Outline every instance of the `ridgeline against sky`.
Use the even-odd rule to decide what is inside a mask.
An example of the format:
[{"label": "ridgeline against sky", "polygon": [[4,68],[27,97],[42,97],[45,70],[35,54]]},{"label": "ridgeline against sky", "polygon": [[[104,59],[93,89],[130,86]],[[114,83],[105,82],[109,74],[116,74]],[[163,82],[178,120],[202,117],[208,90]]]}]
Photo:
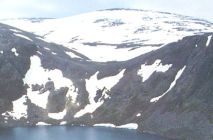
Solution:
[{"label": "ridgeline against sky", "polygon": [[21,0],[17,1],[13,0],[1,0],[0,9],[0,19],[7,18],[33,17],[51,17],[56,18],[69,16],[87,12],[103,9],[116,8],[128,8],[139,9],[154,10],[175,13],[192,16],[208,20],[213,21],[211,9],[212,4],[213,6],[213,1],[207,0],[171,0],[141,0],[94,0],[59,0],[61,1],[55,0]]}]

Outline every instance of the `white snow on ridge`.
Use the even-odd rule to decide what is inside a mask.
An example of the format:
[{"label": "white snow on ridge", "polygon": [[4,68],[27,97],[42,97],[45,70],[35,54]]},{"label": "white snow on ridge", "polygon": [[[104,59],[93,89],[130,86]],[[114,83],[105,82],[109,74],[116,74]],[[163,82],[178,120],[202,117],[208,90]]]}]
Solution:
[{"label": "white snow on ridge", "polygon": [[41,37],[35,37],[38,39],[49,43],[53,43],[49,41],[48,41]]},{"label": "white snow on ridge", "polygon": [[10,29],[10,31],[12,31],[16,33],[21,33],[21,31],[19,30],[14,29]]},{"label": "white snow on ridge", "polygon": [[13,33],[14,35],[25,39],[33,42],[33,40],[28,37],[21,34],[15,33]]},{"label": "white snow on ridge", "polygon": [[81,57],[77,55],[72,52],[66,52],[66,54],[70,56],[72,58],[81,58]]},{"label": "white snow on ridge", "polygon": [[206,47],[208,47],[210,43],[212,36],[213,35],[209,35],[208,38],[208,39],[206,43]]},{"label": "white snow on ridge", "polygon": [[180,78],[186,67],[185,65],[183,68],[178,71],[173,82],[171,84],[168,90],[161,95],[157,97],[152,98],[150,101],[151,102],[156,102],[161,98],[167,94],[175,85],[178,79]]},{"label": "white snow on ridge", "polygon": [[6,113],[10,114],[8,115],[14,118],[12,119],[18,120],[23,117],[26,118],[27,116],[27,105],[25,105],[26,101],[26,95],[23,95],[22,97],[12,102],[13,104],[13,109],[12,111],[8,111],[4,113],[2,113],[3,116],[8,117],[6,114]]},{"label": "white snow on ridge", "polygon": [[[48,19],[41,22],[35,22],[33,23],[28,20],[10,20],[0,21],[10,25],[15,26],[27,31],[34,32],[37,34],[42,36],[49,33],[46,37],[46,39],[51,40],[57,40],[58,43],[69,43],[70,39],[77,36],[85,42],[95,42],[99,41],[107,43],[120,43],[125,40],[129,40],[132,38],[138,38],[148,39],[145,37],[147,34],[150,41],[150,35],[154,39],[159,41],[151,41],[151,43],[158,43],[167,38],[165,37],[175,37],[175,40],[184,34],[193,34],[185,31],[179,32],[174,32],[177,30],[174,28],[182,27],[194,29],[208,30],[201,24],[199,24],[189,19],[185,19],[185,21],[175,15],[170,15],[156,12],[152,11],[135,11],[117,10],[115,11],[98,11],[79,15],[75,16],[58,19]],[[143,27],[145,33],[141,33],[133,34],[139,27]],[[156,39],[153,35],[159,37],[161,31],[161,38]],[[160,28],[160,32],[156,31]],[[113,23],[118,25],[113,25]],[[150,20],[146,19],[150,18]],[[141,37],[139,36],[144,35]],[[171,23],[168,22],[171,21]],[[209,28],[212,29],[212,27]]]},{"label": "white snow on ridge", "polygon": [[149,78],[155,71],[158,72],[165,72],[171,68],[172,66],[172,64],[170,64],[162,65],[161,60],[157,59],[152,65],[147,65],[145,64],[141,65],[141,69],[139,70],[138,71],[138,76],[139,74],[142,78],[142,82],[144,82],[149,79]]},{"label": "white snow on ridge", "polygon": [[31,64],[30,68],[26,74],[24,80],[23,78],[24,83],[29,85],[30,87],[27,91],[27,95],[32,102],[33,103],[45,109],[46,109],[46,105],[48,101],[49,91],[45,92],[46,93],[39,94],[39,91],[32,91],[31,86],[37,84],[41,85],[45,85],[49,80],[48,81],[49,77],[54,83],[54,85],[56,89],[60,89],[62,87],[68,87],[69,89],[67,96],[71,96],[72,100],[75,101],[77,96],[76,90],[71,80],[67,78],[64,77],[61,71],[57,69],[51,70],[44,69],[41,65],[41,61],[39,57],[35,55],[30,58],[31,62]]},{"label": "white snow on ridge", "polygon": [[76,118],[80,117],[86,114],[87,113],[91,113],[93,112],[105,102],[102,100],[98,100],[98,102],[95,102],[94,97],[95,99],[97,90],[103,90],[102,96],[105,100],[106,99],[110,97],[106,94],[106,90],[111,90],[112,87],[118,83],[121,78],[122,78],[125,71],[125,69],[121,71],[120,72],[120,73],[114,76],[108,77],[106,77],[102,79],[97,79],[98,72],[96,72],[92,77],[91,75],[90,79],[86,80],[86,90],[88,91],[89,95],[89,104],[85,106],[85,108],[76,113],[74,116]]},{"label": "white snow on ridge", "polygon": [[[128,49],[116,49],[116,47],[111,44],[134,43],[151,47],[157,44],[165,44],[179,40],[186,36],[197,34],[201,32],[209,32],[213,31],[213,25],[207,22],[201,20],[197,21],[183,16],[172,14],[168,14],[157,12],[151,11],[117,10],[111,11],[108,10],[104,11],[98,11],[65,18],[57,19],[50,19],[44,20],[40,22],[31,22],[28,20],[2,20],[1,22],[11,25],[26,31],[33,32],[39,36],[43,36],[45,41],[61,44],[69,48],[75,48],[78,52],[83,54],[89,58],[93,61],[103,62],[110,61],[125,61],[145,53],[152,50],[151,48],[143,47],[132,51],[128,51]],[[104,46],[90,46],[83,44],[88,42],[91,43],[99,43],[110,44]],[[208,27],[205,25],[208,24]],[[160,46],[159,48],[164,46]]]},{"label": "white snow on ridge", "polygon": [[[116,49],[116,46],[108,46],[104,45],[95,47],[87,46],[89,45],[84,45],[76,43],[71,43],[73,44],[66,44],[71,48],[75,48],[75,50],[88,57],[93,61],[101,62],[116,61],[125,61],[136,57],[149,52],[159,49],[161,47],[153,47],[149,46],[137,48],[138,49],[131,50],[131,48],[124,48]],[[71,55],[71,57],[75,57],[73,56]]]}]

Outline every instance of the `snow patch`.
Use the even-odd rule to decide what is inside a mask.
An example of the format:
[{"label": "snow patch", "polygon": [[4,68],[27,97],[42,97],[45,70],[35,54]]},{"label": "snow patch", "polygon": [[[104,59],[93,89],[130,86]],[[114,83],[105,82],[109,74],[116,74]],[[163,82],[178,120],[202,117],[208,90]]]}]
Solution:
[{"label": "snow patch", "polygon": [[116,126],[113,124],[107,123],[104,123],[100,124],[95,124],[92,126],[99,127],[110,127],[114,128],[127,129],[137,129],[138,128],[138,124],[134,123],[125,124],[125,125]]},{"label": "snow patch", "polygon": [[48,113],[48,116],[53,119],[59,120],[63,119],[67,112],[65,108],[62,112],[56,113]]},{"label": "snow patch", "polygon": [[52,43],[50,41],[46,40],[45,39],[40,37],[36,37],[36,38],[45,42]]},{"label": "snow patch", "polygon": [[117,126],[116,128],[129,129],[137,129],[138,128],[138,124],[134,123],[128,123],[130,124],[120,125],[122,126]]},{"label": "snow patch", "polygon": [[60,125],[66,125],[68,123],[66,121],[62,121],[61,123],[60,121]]},{"label": "snow patch", "polygon": [[72,52],[66,52],[66,54],[70,56],[72,58],[82,58]]},{"label": "snow patch", "polygon": [[50,51],[50,49],[46,47],[43,47],[44,49]]},{"label": "snow patch", "polygon": [[[11,116],[9,117],[13,117],[13,119],[18,120],[23,117],[26,118],[27,118],[27,105],[25,105],[26,101],[26,95],[23,95],[22,97],[12,102],[13,106],[13,110],[12,111],[8,111],[4,113],[2,113],[3,116],[7,117]],[[9,115],[9,116],[7,115],[8,113]]]},{"label": "snow patch", "polygon": [[92,126],[99,127],[111,127],[115,128],[116,126],[114,124],[106,123],[102,123],[100,124],[95,124]]},{"label": "snow patch", "polygon": [[206,43],[206,47],[208,47],[210,43],[212,36],[213,35],[209,35],[208,38],[208,39]]},{"label": "snow patch", "polygon": [[[124,61],[136,57],[154,49],[160,48],[164,46],[159,46],[159,44],[165,44],[176,41],[183,38],[183,37],[198,34],[202,32],[213,32],[213,26],[206,27],[205,24],[208,22],[202,21],[198,22],[190,17],[179,16],[174,14],[166,14],[158,12],[150,11],[140,11],[118,10],[115,11],[98,11],[79,15],[75,16],[57,19],[48,19],[41,22],[32,22],[28,20],[21,19],[6,20],[2,20],[3,23],[13,26],[26,31],[34,33],[41,37],[36,37],[47,42],[52,42],[63,45],[69,48],[74,48],[80,53],[88,57],[93,61],[103,62],[110,61]],[[134,45],[137,49],[130,51],[126,48],[120,49],[116,49],[118,44],[130,45]],[[85,45],[85,42],[93,43],[102,43],[107,45],[101,45],[91,46]]]},{"label": "snow patch", "polygon": [[56,55],[58,54],[54,52],[50,52],[54,55]]},{"label": "snow patch", "polygon": [[20,30],[12,29],[8,29],[11,31],[17,33],[21,33],[21,31]]},{"label": "snow patch", "polygon": [[69,99],[71,98],[72,102],[72,103],[76,103],[77,105],[76,101],[77,101],[78,92],[78,88],[74,87],[74,85],[71,85],[69,88],[69,90],[67,94],[66,93],[66,98]]},{"label": "snow patch", "polygon": [[154,47],[150,46],[142,47],[132,50],[129,49],[131,48],[118,48],[115,46],[104,45],[95,47],[92,47],[90,46],[77,43],[71,43],[73,44],[69,44],[65,45],[68,46],[70,48],[75,48],[75,50],[84,55],[88,57],[90,60],[98,62],[118,61],[125,61],[136,57],[147,53],[158,49],[161,47]]},{"label": "snow patch", "polygon": [[99,79],[98,81],[97,76],[99,72],[96,72],[92,77],[91,75],[90,79],[86,80],[86,88],[89,94],[89,104],[85,106],[85,108],[76,113],[74,116],[76,118],[80,117],[86,114],[87,113],[92,113],[99,107],[104,103],[104,100],[100,100],[99,98],[98,102],[95,102],[95,99],[97,90],[101,90],[103,91],[102,96],[105,99],[109,98],[108,94],[107,96],[107,91],[111,90],[112,87],[116,85],[123,76],[125,69],[121,71],[117,74],[117,75],[109,77],[108,77],[101,79]]},{"label": "snow patch", "polygon": [[37,56],[35,55],[30,58],[31,60],[31,64],[30,68],[26,74],[24,80],[24,82],[31,85],[35,84],[44,85],[49,81],[48,79],[50,78],[54,83],[56,89],[60,89],[59,88],[73,85],[72,81],[70,79],[63,77],[63,73],[58,69],[51,70],[45,69],[42,67],[40,58]]},{"label": "snow patch", "polygon": [[175,85],[178,79],[180,78],[186,67],[185,65],[183,68],[178,71],[173,82],[171,84],[168,90],[161,95],[157,97],[152,98],[150,101],[151,102],[156,102],[161,98],[167,94]]},{"label": "snow patch", "polygon": [[43,55],[40,51],[37,51],[38,54]]},{"label": "snow patch", "polygon": [[19,56],[19,54],[17,52],[16,48],[12,48],[11,51],[16,55],[14,56]]},{"label": "snow patch", "polygon": [[150,76],[155,72],[165,72],[171,68],[172,66],[172,64],[170,64],[162,65],[161,60],[157,59],[152,65],[147,65],[145,64],[141,65],[141,69],[139,70],[138,71],[138,76],[139,74],[142,78],[142,82],[144,82],[149,79]]},{"label": "snow patch", "polygon": [[136,117],[140,117],[141,115],[141,113],[138,113],[136,116]]},{"label": "snow patch", "polygon": [[30,41],[33,42],[33,40],[28,37],[21,34],[15,33],[13,33],[14,35],[25,39]]},{"label": "snow patch", "polygon": [[86,105],[84,109],[81,110],[74,115],[74,118],[78,118],[88,113],[92,113],[105,102],[103,101],[99,102],[93,104],[90,104]]},{"label": "snow patch", "polygon": [[44,122],[39,122],[35,124],[37,125],[35,126],[47,126],[52,125]]},{"label": "snow patch", "polygon": [[32,102],[37,105],[45,109],[46,108],[47,100],[48,102],[49,91],[45,92],[46,93],[39,94],[39,91],[32,91],[32,85],[38,84],[39,85],[45,85],[49,80],[50,78],[54,83],[54,85],[56,89],[60,89],[62,87],[67,87],[69,88],[68,95],[71,96],[71,97],[73,101],[77,100],[75,99],[77,95],[76,95],[77,93],[75,92],[76,90],[71,80],[67,78],[63,77],[63,73],[58,69],[51,70],[45,69],[41,66],[41,61],[39,57],[35,55],[30,58],[31,62],[31,64],[30,68],[26,74],[24,80],[23,78],[24,83],[29,85],[30,88],[28,88],[27,93],[27,95]]},{"label": "snow patch", "polygon": [[46,109],[46,106],[48,102],[48,97],[50,93],[48,90],[47,92],[40,94],[40,92],[38,91],[32,91],[31,87],[30,89],[29,87],[27,90],[27,94],[28,98],[32,101],[31,102],[38,106],[44,108],[42,109]]}]

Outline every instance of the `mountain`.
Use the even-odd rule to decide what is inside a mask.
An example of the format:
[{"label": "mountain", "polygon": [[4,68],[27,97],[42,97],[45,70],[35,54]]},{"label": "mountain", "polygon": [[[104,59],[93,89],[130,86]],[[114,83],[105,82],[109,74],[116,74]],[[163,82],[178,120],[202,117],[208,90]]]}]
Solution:
[{"label": "mountain", "polygon": [[[4,127],[19,126],[31,126],[44,124],[55,125],[103,125],[124,127],[129,126],[138,130],[156,134],[175,139],[200,140],[209,140],[213,138],[213,96],[212,92],[213,74],[213,44],[211,31],[213,26],[210,22],[174,14],[149,11],[116,9],[112,9],[61,19],[44,19],[36,22],[29,19],[7,20],[1,21],[20,28],[20,29],[0,23],[0,122],[0,126]],[[156,30],[154,25],[159,26]]]},{"label": "mountain", "polygon": [[207,32],[213,32],[213,24],[207,21],[185,16],[170,13],[150,11],[125,9],[108,9],[110,10],[97,11],[89,13],[58,19],[38,19],[36,23],[34,19],[14,19],[2,20],[1,22],[26,31],[34,33],[40,36],[40,39],[44,39],[49,42],[53,42],[75,50],[89,58],[90,60],[98,62],[119,61],[125,61],[136,57],[147,52],[161,48],[165,44],[177,41],[186,36],[201,34]]}]

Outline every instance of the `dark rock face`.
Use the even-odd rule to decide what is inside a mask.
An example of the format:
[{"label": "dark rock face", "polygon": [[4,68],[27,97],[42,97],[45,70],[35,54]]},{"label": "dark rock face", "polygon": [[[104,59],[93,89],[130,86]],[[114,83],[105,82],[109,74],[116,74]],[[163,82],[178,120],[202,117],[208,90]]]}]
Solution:
[{"label": "dark rock face", "polygon": [[[35,54],[36,50],[36,45],[32,42],[30,42],[17,38],[7,30],[2,26],[4,25],[0,25],[0,37],[1,35],[0,42],[0,51],[2,52],[0,55],[0,98],[6,99],[9,100],[14,100],[18,98],[22,95],[26,93],[25,87],[23,82],[22,80],[30,66],[30,61],[29,57],[34,54]],[[14,47],[19,55],[15,56],[14,52],[11,51]]]},{"label": "dark rock face", "polygon": [[0,112],[1,114],[8,110],[11,110],[12,104],[10,103],[11,102],[5,99],[0,99]]},{"label": "dark rock face", "polygon": [[39,91],[43,89],[45,87],[43,85],[35,84],[36,85],[32,85],[32,91]]},{"label": "dark rock face", "polygon": [[42,108],[37,106],[29,101],[28,104],[28,108],[27,112],[28,116],[28,125],[36,125],[37,122],[41,122],[42,121],[46,122],[48,119],[48,112]]},{"label": "dark rock face", "polygon": [[52,91],[48,97],[48,101],[47,108],[48,112],[53,113],[62,112],[64,110],[66,102],[66,95],[69,89],[66,87],[64,88],[60,88],[59,90],[53,91]]},{"label": "dark rock face", "polygon": [[[14,36],[13,32],[9,31],[11,27],[0,24],[0,51],[4,51],[0,55],[0,126],[18,126],[35,125],[39,122],[45,122],[51,124],[60,124],[63,120],[69,124],[84,124],[91,125],[99,123],[112,123],[116,125],[121,125],[129,123],[137,123],[139,126],[138,130],[151,132],[171,138],[195,140],[209,140],[213,138],[213,93],[213,41],[211,40],[208,46],[206,46],[208,38],[213,33],[208,33],[184,38],[177,42],[171,43],[162,48],[127,61],[123,62],[114,62],[100,63],[89,61],[87,57],[65,47],[37,39],[35,35],[26,32],[22,32],[25,36],[30,37],[32,41]],[[42,84],[39,83],[30,85],[25,83],[24,78],[31,66],[31,57],[37,55],[41,61],[41,67],[48,72],[56,69],[62,72],[62,78],[67,78],[70,85],[64,86],[57,88],[55,81],[50,78]],[[116,85],[110,89],[104,88],[97,88],[94,99],[95,103],[102,102],[104,103],[92,113],[88,113],[79,117],[75,117],[75,114],[86,107],[90,102],[90,95],[87,85],[87,81],[98,71],[97,80],[117,75],[120,71],[125,69],[123,76]],[[27,97],[26,103],[24,103],[27,107],[27,117],[22,117],[19,119],[15,119],[11,116],[6,119],[3,113],[10,115],[14,108],[13,102],[23,96],[30,94],[34,97]],[[146,66],[153,65],[156,60],[162,60],[157,66],[170,64],[171,66],[166,72],[154,71],[147,80],[138,73],[142,65]],[[46,108],[42,107],[35,103],[34,98],[41,95],[47,95],[47,101]],[[49,113],[59,113],[66,109],[66,114],[60,119],[50,118]],[[65,52],[70,51],[77,55],[81,55],[82,59],[74,58],[69,57]],[[151,102],[152,98],[163,96],[155,102]],[[185,68],[180,77],[176,79],[177,75],[183,68]],[[16,53],[12,51],[12,47],[16,49]],[[111,98],[104,98],[104,94],[110,97]],[[169,87],[176,81],[172,88]],[[53,56],[52,52],[58,54]],[[45,75],[36,75],[40,77]],[[75,99],[74,93],[77,94]],[[140,112],[141,116],[137,116]]]},{"label": "dark rock face", "polygon": [[[43,88],[40,89],[40,94],[45,93],[43,92],[50,91],[51,92],[55,90],[54,82],[50,81],[48,81]],[[42,87],[41,85],[40,87]]]},{"label": "dark rock face", "polygon": [[[155,133],[172,138],[185,139],[211,139],[213,135],[212,133],[213,127],[212,121],[213,115],[212,111],[213,105],[209,102],[213,102],[212,85],[212,63],[213,57],[212,53],[213,49],[213,42],[211,41],[210,45],[206,47],[207,38],[209,34],[199,36],[187,37],[180,41],[175,43],[172,43],[165,47],[154,52],[134,59],[126,63],[127,69],[124,76],[116,86],[110,91],[111,100],[107,100],[104,104],[93,113],[94,118],[93,119],[94,122],[111,122],[118,125],[125,123],[136,122],[140,124],[139,129],[142,131],[146,131]],[[160,59],[165,64],[173,64],[171,68],[165,73],[157,72],[153,73],[147,81],[143,82],[137,74],[138,65],[142,63],[153,64],[155,59]],[[163,94],[168,89],[175,77],[178,71],[185,66],[187,66],[180,78],[176,82],[175,86],[163,97],[155,103],[151,103],[150,100]],[[135,115],[139,113],[142,114],[141,118]],[[195,47],[197,43],[198,47]]]}]

